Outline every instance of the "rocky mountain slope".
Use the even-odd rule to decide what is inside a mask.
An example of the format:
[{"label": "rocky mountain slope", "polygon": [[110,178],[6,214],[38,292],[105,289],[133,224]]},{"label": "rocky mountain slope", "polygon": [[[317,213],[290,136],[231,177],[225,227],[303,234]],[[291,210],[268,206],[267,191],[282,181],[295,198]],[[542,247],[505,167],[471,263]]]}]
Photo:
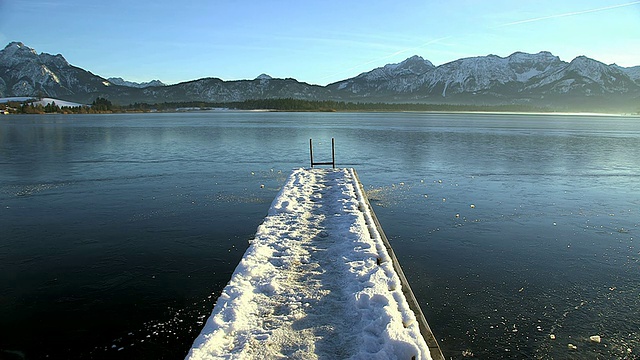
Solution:
[{"label": "rocky mountain slope", "polygon": [[62,55],[37,54],[35,50],[17,42],[12,42],[0,52],[0,97],[19,96],[45,96],[74,101],[84,102],[90,98],[84,94],[94,94],[103,93],[110,83],[105,80],[89,72],[69,64]]},{"label": "rocky mountain slope", "polygon": [[638,78],[638,67],[625,68],[614,65],[610,66],[583,56],[578,57],[569,63],[565,62],[548,52],[541,52],[535,55],[517,52],[505,58],[493,55],[461,59],[435,67],[430,62],[419,57],[410,58],[399,64],[385,66],[343,81],[328,85],[329,89],[339,93],[345,98],[356,99],[378,99],[382,101],[421,101],[451,103],[531,104],[542,106],[546,103],[557,104],[570,99],[575,102],[576,98],[619,101],[631,101],[640,97],[640,82]]},{"label": "rocky mountain slope", "polygon": [[386,65],[361,74],[355,77],[324,86],[312,85],[292,79],[275,79],[263,74],[253,80],[224,81],[216,78],[205,78],[168,86],[158,81],[145,84],[135,84],[119,78],[106,79],[69,64],[62,55],[40,54],[21,43],[13,42],[0,51],[0,97],[19,96],[46,96],[79,102],[89,103],[99,96],[121,104],[190,101],[225,102],[252,99],[281,98],[370,102],[406,102],[448,104],[522,104],[563,109],[638,111],[640,107],[640,66],[628,68],[610,65],[582,56],[566,63],[547,51],[534,54],[517,52],[505,58],[493,55],[460,59],[438,66],[418,56],[411,57],[399,63]]}]

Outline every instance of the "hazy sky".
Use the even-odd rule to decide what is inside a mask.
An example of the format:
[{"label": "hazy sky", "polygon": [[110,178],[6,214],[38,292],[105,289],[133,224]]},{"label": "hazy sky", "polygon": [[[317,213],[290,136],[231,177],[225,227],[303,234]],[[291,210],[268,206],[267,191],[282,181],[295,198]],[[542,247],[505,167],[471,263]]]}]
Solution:
[{"label": "hazy sky", "polygon": [[206,77],[218,77],[225,80],[252,79],[262,73],[277,77],[292,77],[305,82],[322,85],[344,79],[386,64],[399,62],[413,55],[419,55],[439,65],[461,58],[493,54],[505,57],[516,51],[535,53],[546,49],[567,62],[582,54],[608,64],[613,63],[623,66],[640,66],[640,1],[610,0],[428,0],[379,1],[341,0],[187,0],[179,2],[160,0],[0,0],[0,49],[11,41],[20,41],[40,52],[63,55],[70,63],[104,77],[118,76],[133,81],[161,80],[169,84]]}]

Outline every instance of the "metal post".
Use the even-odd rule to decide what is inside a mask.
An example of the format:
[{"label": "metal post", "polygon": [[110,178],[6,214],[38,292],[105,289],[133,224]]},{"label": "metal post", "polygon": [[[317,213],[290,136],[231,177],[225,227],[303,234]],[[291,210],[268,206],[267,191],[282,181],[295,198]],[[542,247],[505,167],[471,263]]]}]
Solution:
[{"label": "metal post", "polygon": [[312,169],[314,164],[313,159],[313,151],[312,140],[310,137],[310,143],[309,141],[310,147],[310,157],[311,163],[311,167]]},{"label": "metal post", "polygon": [[332,166],[334,170],[335,168],[335,140],[336,139],[332,138]]}]

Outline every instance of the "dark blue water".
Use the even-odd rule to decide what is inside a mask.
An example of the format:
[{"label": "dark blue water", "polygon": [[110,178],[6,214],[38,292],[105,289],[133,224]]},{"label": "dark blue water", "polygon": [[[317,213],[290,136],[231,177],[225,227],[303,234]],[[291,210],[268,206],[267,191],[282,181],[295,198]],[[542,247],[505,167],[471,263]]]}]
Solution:
[{"label": "dark blue water", "polygon": [[[330,137],[336,138],[337,165],[356,168],[378,215],[447,358],[517,358],[566,359],[637,358],[640,353],[640,249],[638,245],[640,214],[640,118],[612,117],[403,113],[351,114],[213,112],[207,113],[86,116],[5,116],[0,123],[0,358],[183,358],[194,339],[282,183],[292,168],[308,166],[308,140],[313,137],[315,159],[330,158]],[[602,343],[589,342],[590,335],[601,335]]]}]

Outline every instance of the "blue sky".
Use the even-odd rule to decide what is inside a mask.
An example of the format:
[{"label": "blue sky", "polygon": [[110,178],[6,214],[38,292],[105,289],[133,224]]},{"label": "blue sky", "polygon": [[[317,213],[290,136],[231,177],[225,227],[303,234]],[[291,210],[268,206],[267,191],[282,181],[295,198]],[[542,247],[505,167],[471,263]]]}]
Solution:
[{"label": "blue sky", "polygon": [[592,0],[569,1],[557,0],[518,1],[508,0],[387,1],[311,0],[226,0],[210,1],[118,0],[104,1],[82,0],[0,0],[0,48],[12,41],[20,41],[40,52],[63,55],[70,63],[104,77],[118,76],[133,81],[147,81],[157,79],[170,84],[206,77],[218,77],[225,80],[252,79],[264,72],[275,77],[292,77],[305,82],[322,85],[341,80],[389,63],[397,63],[413,55],[419,55],[438,65],[461,58],[493,54],[505,57],[516,51],[535,53],[546,49],[567,62],[582,54],[608,64],[616,63],[622,66],[640,66],[640,1]]}]

